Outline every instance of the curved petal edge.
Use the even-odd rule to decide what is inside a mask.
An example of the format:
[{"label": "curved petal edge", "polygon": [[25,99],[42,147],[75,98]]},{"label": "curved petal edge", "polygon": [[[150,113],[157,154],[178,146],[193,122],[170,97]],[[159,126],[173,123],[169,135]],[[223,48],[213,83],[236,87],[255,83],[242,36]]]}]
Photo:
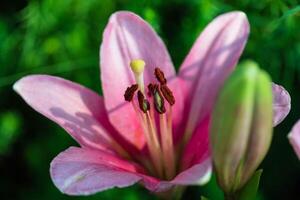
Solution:
[{"label": "curved petal edge", "polygon": [[289,141],[293,148],[299,160],[300,160],[300,119],[293,127],[291,131],[288,135],[288,137]]},{"label": "curved petal edge", "polygon": [[274,83],[272,84],[273,96],[273,126],[276,126],[283,121],[290,111],[291,107],[291,99],[289,93],[281,86]]},{"label": "curved petal edge", "polygon": [[99,151],[95,151],[82,148],[71,147],[58,155],[51,163],[50,170],[50,174],[54,184],[61,192],[70,195],[88,195],[92,194],[116,187],[121,188],[129,186],[134,184],[141,180],[140,176],[136,174],[139,169],[134,164],[105,153]]}]

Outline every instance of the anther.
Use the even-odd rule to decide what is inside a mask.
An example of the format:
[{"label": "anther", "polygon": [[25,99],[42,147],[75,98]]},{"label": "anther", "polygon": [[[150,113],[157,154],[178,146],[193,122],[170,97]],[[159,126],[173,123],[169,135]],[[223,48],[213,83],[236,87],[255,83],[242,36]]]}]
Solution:
[{"label": "anther", "polygon": [[148,95],[151,96],[154,94],[154,84],[150,83],[149,83],[147,87],[148,87]]},{"label": "anther", "polygon": [[171,106],[175,104],[175,100],[174,96],[172,92],[165,83],[164,85],[160,85],[160,89],[164,97],[168,102]]},{"label": "anther", "polygon": [[128,87],[127,88],[124,95],[125,100],[130,102],[131,101],[132,101],[134,94],[138,88],[138,84],[133,84],[135,85],[130,85],[132,86]]},{"label": "anther", "polygon": [[160,114],[162,114],[166,112],[165,106],[164,103],[164,99],[159,89],[159,86],[156,84],[154,84],[153,87],[153,93],[152,93],[154,100],[154,106],[156,111]]},{"label": "anther", "polygon": [[142,92],[139,90],[137,94],[138,94],[138,100],[140,109],[145,113],[149,110],[150,110],[150,106],[149,102],[145,98]]},{"label": "anther", "polygon": [[162,85],[167,83],[167,81],[164,75],[163,70],[162,72],[159,68],[155,68],[155,70],[154,74],[156,78],[160,83],[161,85],[162,83]]}]

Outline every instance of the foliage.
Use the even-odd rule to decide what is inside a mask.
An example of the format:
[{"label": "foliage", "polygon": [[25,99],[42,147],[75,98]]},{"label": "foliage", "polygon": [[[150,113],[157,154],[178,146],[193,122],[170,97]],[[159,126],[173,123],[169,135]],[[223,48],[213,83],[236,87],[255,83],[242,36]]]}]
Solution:
[{"label": "foliage", "polygon": [[[273,144],[266,160],[263,164],[264,174],[261,179],[260,193],[261,199],[292,199],[298,192],[298,185],[300,181],[300,175],[299,164],[287,141],[286,136],[291,126],[300,115],[300,105],[296,103],[300,97],[299,89],[300,67],[300,9],[297,0],[241,0],[224,1],[208,0],[96,0],[45,0],[41,1],[37,0],[21,1],[14,0],[3,2],[0,9],[0,62],[1,66],[0,75],[0,178],[1,196],[5,199],[72,199],[62,194],[52,185],[48,170],[51,159],[62,150],[75,143],[63,130],[31,110],[11,89],[12,84],[19,78],[26,74],[37,73],[53,74],[64,77],[83,84],[100,92],[98,60],[98,53],[102,32],[111,13],[117,10],[130,10],[140,15],[150,23],[162,37],[171,53],[174,63],[178,69],[181,62],[196,38],[206,24],[218,14],[233,10],[243,10],[247,15],[251,25],[251,34],[242,59],[249,58],[254,60],[270,73],[274,81],[285,86],[292,95],[292,112],[287,119],[276,131]],[[151,195],[140,187],[136,186],[127,189],[115,189],[90,197],[71,197],[75,199],[116,199],[120,197],[130,200],[139,199],[152,199]],[[220,194],[213,181],[204,188],[192,187],[186,191],[186,196],[191,199],[200,199],[200,193],[211,199],[215,199],[205,194],[209,191],[215,191]]]}]

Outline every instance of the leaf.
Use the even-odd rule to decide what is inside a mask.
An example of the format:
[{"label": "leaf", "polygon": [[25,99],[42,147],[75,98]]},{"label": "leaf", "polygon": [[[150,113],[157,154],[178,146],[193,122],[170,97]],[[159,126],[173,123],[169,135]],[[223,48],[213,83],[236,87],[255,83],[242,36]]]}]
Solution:
[{"label": "leaf", "polygon": [[261,175],[263,171],[262,169],[258,170],[257,170],[252,177],[248,182],[240,191],[238,194],[238,200],[254,200],[256,196],[258,189]]},{"label": "leaf", "polygon": [[268,28],[270,32],[272,32],[286,19],[291,16],[292,16],[296,15],[300,13],[300,5],[298,6],[297,6],[285,12],[284,13],[280,18],[276,19],[272,22],[271,22],[269,27]]},{"label": "leaf", "polygon": [[201,200],[209,200],[209,199],[203,196],[201,196]]},{"label": "leaf", "polygon": [[290,16],[297,14],[299,14],[300,12],[300,5],[296,6],[296,7],[289,10],[285,12],[281,18],[278,20],[283,20]]}]

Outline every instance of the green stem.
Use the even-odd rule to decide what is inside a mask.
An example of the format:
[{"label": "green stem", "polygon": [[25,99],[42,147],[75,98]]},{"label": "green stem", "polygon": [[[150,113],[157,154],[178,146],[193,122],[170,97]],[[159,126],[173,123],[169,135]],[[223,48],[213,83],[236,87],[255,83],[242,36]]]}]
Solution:
[{"label": "green stem", "polygon": [[171,189],[167,191],[159,193],[156,193],[156,195],[157,195],[159,199],[164,200],[180,200],[182,197],[182,195],[186,187],[180,186],[176,186]]},{"label": "green stem", "polygon": [[237,200],[237,198],[235,194],[228,194],[224,193],[224,200]]}]

